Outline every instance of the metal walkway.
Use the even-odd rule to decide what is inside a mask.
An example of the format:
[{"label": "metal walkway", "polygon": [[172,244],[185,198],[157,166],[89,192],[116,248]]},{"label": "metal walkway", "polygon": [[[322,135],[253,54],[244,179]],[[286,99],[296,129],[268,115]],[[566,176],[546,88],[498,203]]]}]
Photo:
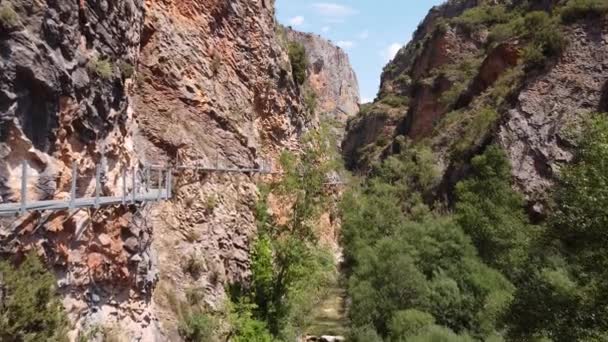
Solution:
[{"label": "metal walkway", "polygon": [[[185,170],[206,173],[232,173],[255,174],[272,174],[271,168],[266,168],[263,163],[260,167],[235,167],[229,168],[216,166],[214,167],[204,166],[200,164],[176,166],[171,167],[150,165],[142,169],[135,168],[128,172],[124,170],[120,179],[122,187],[121,195],[105,196],[101,194],[104,181],[101,165],[96,165],[94,196],[77,197],[78,182],[88,177],[79,177],[76,164],[72,165],[70,198],[63,200],[59,199],[28,201],[28,181],[35,177],[28,177],[29,165],[24,161],[22,165],[20,203],[8,202],[0,203],[0,216],[10,216],[18,214],[24,214],[31,211],[60,210],[70,210],[82,208],[97,208],[110,205],[127,205],[172,199],[173,173]],[[152,180],[156,175],[156,182]],[[37,175],[38,180],[43,178]]]}]

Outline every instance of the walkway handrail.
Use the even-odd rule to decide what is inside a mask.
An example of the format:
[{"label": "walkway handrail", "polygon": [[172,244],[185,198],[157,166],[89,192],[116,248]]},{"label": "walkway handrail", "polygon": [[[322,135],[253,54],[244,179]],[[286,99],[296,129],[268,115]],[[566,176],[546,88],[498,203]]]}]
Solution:
[{"label": "walkway handrail", "polygon": [[[259,167],[236,167],[230,168],[217,166],[212,167],[204,166],[198,162],[194,165],[165,166],[161,165],[147,165],[144,169],[144,174],[141,178],[138,187],[137,166],[131,170],[131,192],[128,188],[128,171],[123,169],[121,177],[122,189],[120,196],[102,196],[103,177],[103,171],[100,165],[95,165],[95,180],[94,197],[88,197],[78,198],[77,193],[78,183],[79,177],[76,163],[72,164],[71,173],[71,183],[69,199],[61,200],[40,200],[28,202],[28,171],[29,167],[27,161],[22,161],[21,177],[20,202],[16,203],[8,202],[0,203],[0,216],[20,214],[24,214],[29,211],[50,210],[73,210],[77,208],[92,207],[96,209],[106,205],[121,205],[134,204],[153,201],[168,200],[173,197],[172,181],[173,183],[173,172],[183,170],[192,170],[196,172],[264,174],[272,174],[272,170],[265,168],[265,163],[261,163]],[[158,172],[158,177],[155,188],[151,187],[151,180],[150,173],[151,169]],[[143,191],[138,191],[140,187]]]}]

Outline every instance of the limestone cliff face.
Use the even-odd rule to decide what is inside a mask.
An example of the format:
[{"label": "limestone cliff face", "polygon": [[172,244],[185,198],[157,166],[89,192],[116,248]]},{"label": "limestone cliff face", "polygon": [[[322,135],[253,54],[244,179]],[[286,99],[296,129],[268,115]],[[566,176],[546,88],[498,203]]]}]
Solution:
[{"label": "limestone cliff face", "polygon": [[[147,1],[137,82],[134,99],[135,114],[139,124],[135,139],[137,155],[145,161],[191,164],[198,162],[208,165],[218,164],[230,167],[249,167],[272,161],[284,150],[297,150],[299,134],[307,125],[300,90],[293,80],[289,58],[275,33],[273,1],[221,1],[207,0],[194,3],[179,1]],[[206,304],[215,308],[221,307],[225,299],[224,290],[228,283],[246,281],[249,275],[249,245],[256,232],[254,211],[257,195],[256,179],[252,176],[200,174],[185,172],[176,177],[175,200],[154,207],[150,215],[154,232],[152,248],[158,255],[160,278],[153,300],[158,319],[163,327],[163,340],[179,340],[176,330],[179,319],[171,299],[185,300],[186,289],[202,290]],[[194,277],[184,270],[184,264],[190,257],[203,264],[202,272]]]},{"label": "limestone cliff face", "polygon": [[[288,54],[275,35],[274,2],[269,0],[201,1],[164,0],[56,1],[45,3],[15,0],[0,3],[16,20],[0,21],[0,201],[19,202],[21,161],[28,161],[31,175],[28,200],[69,197],[71,165],[75,160],[81,180],[78,185],[80,197],[94,192],[95,163],[104,166],[104,195],[119,195],[122,171],[151,164],[216,164],[248,167],[273,162],[283,149],[298,150],[298,138],[309,122],[304,113],[303,94],[293,80]],[[185,172],[175,175],[175,196],[173,201],[140,207],[119,207],[77,212],[34,213],[0,221],[0,245],[5,256],[17,257],[29,249],[35,249],[57,273],[67,309],[75,329],[72,337],[95,327],[116,327],[126,340],[179,341],[177,331],[178,314],[173,299],[184,300],[186,288],[201,290],[208,305],[215,308],[223,304],[225,284],[248,279],[249,245],[256,228],[253,211],[257,197],[257,179],[250,175],[222,176]],[[204,267],[195,277],[184,270],[184,263],[192,257]]]},{"label": "limestone cliff face", "polygon": [[395,137],[402,135],[414,141],[432,145],[445,175],[441,191],[449,193],[452,186],[467,173],[467,161],[489,143],[497,143],[507,151],[512,165],[512,174],[516,185],[526,196],[534,213],[543,214],[543,199],[553,182],[561,164],[571,161],[573,147],[566,131],[589,113],[606,110],[606,64],[608,26],[604,19],[590,18],[571,23],[561,23],[554,27],[566,43],[560,53],[547,57],[543,65],[533,65],[526,61],[526,36],[514,36],[497,44],[490,39],[496,23],[473,26],[458,19],[467,9],[502,4],[507,12],[516,6],[526,6],[526,11],[541,10],[549,13],[562,3],[549,0],[532,4],[519,1],[497,1],[491,2],[455,0],[433,9],[419,27],[413,38],[384,69],[380,91],[375,102],[362,110],[359,116],[351,121],[343,145],[349,167],[365,172],[373,161],[394,152],[396,145],[392,143]]},{"label": "limestone cliff face", "polygon": [[326,114],[342,123],[359,112],[359,88],[356,75],[351,66],[346,52],[320,36],[308,33],[299,32],[288,28],[286,32],[288,40],[302,44],[305,48],[309,63],[308,70],[308,84],[317,96],[316,115]]},{"label": "limestone cliff face", "polygon": [[[143,2],[138,0],[94,1],[2,1],[2,18],[0,26],[0,195],[3,202],[20,201],[21,164],[25,161],[29,168],[28,201],[69,197],[72,162],[76,164],[79,180],[77,186],[77,196],[91,195],[94,190],[95,164],[103,165],[104,178],[103,195],[116,195],[121,172],[139,164],[134,150],[133,109],[130,97],[132,70],[137,64],[143,20]],[[150,326],[138,304],[150,296],[155,277],[152,258],[147,247],[150,243],[151,232],[133,208],[108,208],[102,211],[91,211],[30,213],[17,218],[3,218],[0,224],[0,244],[3,256],[17,259],[27,250],[34,249],[57,271],[60,291],[64,294],[67,312],[77,325],[96,320],[110,301],[124,303],[123,314],[141,322],[135,329]]]}]

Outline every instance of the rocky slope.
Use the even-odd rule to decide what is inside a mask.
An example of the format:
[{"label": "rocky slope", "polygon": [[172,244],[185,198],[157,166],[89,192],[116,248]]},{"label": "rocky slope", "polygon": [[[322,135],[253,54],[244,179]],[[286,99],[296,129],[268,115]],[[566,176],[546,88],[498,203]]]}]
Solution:
[{"label": "rocky slope", "polygon": [[287,40],[304,45],[309,63],[308,70],[308,85],[317,96],[316,115],[326,114],[343,124],[351,117],[359,112],[359,91],[357,77],[350,64],[348,56],[343,50],[318,35],[300,32],[287,28],[286,32]]},{"label": "rocky slope", "polygon": [[[451,1],[433,9],[421,24],[411,40],[384,69],[380,91],[374,104],[363,108],[359,116],[349,122],[348,133],[342,145],[348,166],[361,172],[368,171],[373,161],[395,152],[394,138],[404,136],[413,142],[431,145],[439,158],[444,177],[440,191],[446,193],[466,173],[468,160],[487,144],[494,142],[506,149],[512,164],[512,174],[516,185],[526,196],[534,213],[543,214],[543,200],[561,164],[571,159],[572,144],[567,132],[589,113],[606,110],[606,64],[608,26],[602,17],[589,15],[578,20],[565,20],[560,15],[564,5],[557,1],[547,1],[530,4],[520,1],[462,1]],[[519,13],[520,9],[529,14],[534,10],[546,11],[525,18]]]},{"label": "rocky slope", "polygon": [[[104,195],[119,194],[121,172],[151,164],[219,163],[226,166],[257,166],[264,162],[273,164],[282,150],[299,150],[299,135],[314,123],[306,116],[303,91],[294,83],[287,48],[277,36],[273,0],[239,1],[120,0],[41,3],[15,0],[0,3],[0,173],[0,195],[3,202],[19,202],[21,162],[27,161],[31,174],[28,199],[68,198],[72,162],[76,162],[80,180],[78,186],[80,197],[93,193],[95,164],[102,164],[105,178]],[[77,212],[36,213],[0,221],[0,243],[4,255],[18,259],[26,250],[35,249],[60,278],[60,287],[74,329],[72,337],[101,327],[116,330],[123,339],[151,341],[179,340],[177,325],[180,313],[174,302],[184,300],[186,290],[202,291],[205,304],[213,308],[223,305],[225,284],[247,280],[249,272],[249,244],[255,232],[254,206],[258,196],[255,176],[247,175],[222,176],[184,172],[175,175],[173,201],[139,207],[119,207]],[[343,53],[325,43],[321,49],[311,53],[318,67],[312,71],[310,83],[319,94],[322,110],[331,112],[340,107],[350,114],[357,110],[357,83]],[[203,266],[196,276],[186,273],[184,263],[193,259]],[[349,77],[345,84],[331,83],[344,73]]]}]

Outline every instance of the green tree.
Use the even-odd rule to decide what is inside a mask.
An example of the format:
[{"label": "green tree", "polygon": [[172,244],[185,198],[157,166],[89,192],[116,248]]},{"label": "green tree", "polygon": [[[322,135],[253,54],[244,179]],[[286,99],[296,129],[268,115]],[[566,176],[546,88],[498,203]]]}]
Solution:
[{"label": "green tree", "polygon": [[56,280],[45,268],[36,255],[32,251],[16,269],[7,262],[0,262],[0,287],[3,291],[3,297],[0,297],[0,341],[13,341],[17,342],[38,341],[67,341],[68,322],[61,303],[56,291]]},{"label": "green tree", "polygon": [[606,225],[608,221],[608,119],[603,115],[597,115],[585,122],[574,161],[563,168],[556,189],[547,231],[535,244],[525,270],[528,275],[519,286],[509,317],[511,324],[510,334],[517,339],[549,338],[555,341],[604,341],[608,330],[608,281],[608,255]]},{"label": "green tree", "polygon": [[503,271],[513,279],[517,277],[525,260],[531,237],[536,230],[529,223],[523,207],[523,198],[513,190],[510,181],[510,165],[504,152],[499,147],[492,145],[483,154],[472,159],[472,175],[467,179],[459,183],[456,188],[457,202],[456,206],[457,222],[471,237],[482,259],[491,265]]}]

